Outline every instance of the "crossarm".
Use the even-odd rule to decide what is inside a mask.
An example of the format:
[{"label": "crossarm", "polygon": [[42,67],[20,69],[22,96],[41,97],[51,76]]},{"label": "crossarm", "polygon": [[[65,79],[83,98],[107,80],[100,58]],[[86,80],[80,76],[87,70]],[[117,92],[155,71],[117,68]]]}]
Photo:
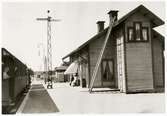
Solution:
[{"label": "crossarm", "polygon": [[37,18],[37,20],[41,20],[45,21],[46,20],[47,22],[48,18]]}]

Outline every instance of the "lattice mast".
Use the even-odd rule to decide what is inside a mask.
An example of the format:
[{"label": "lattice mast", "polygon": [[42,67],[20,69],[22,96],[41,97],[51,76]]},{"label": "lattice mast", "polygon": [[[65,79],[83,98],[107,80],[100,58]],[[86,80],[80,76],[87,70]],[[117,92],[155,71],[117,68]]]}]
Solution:
[{"label": "lattice mast", "polygon": [[52,49],[51,34],[51,22],[55,21],[56,22],[61,20],[53,19],[50,15],[50,10],[47,10],[47,16],[48,14],[47,18],[37,18],[38,21],[47,21],[47,56],[46,60],[47,68],[46,68],[48,79],[49,80],[51,81],[51,89],[52,87],[52,77],[51,79],[52,71]]},{"label": "lattice mast", "polygon": [[52,52],[51,39],[51,17],[49,16],[49,12],[50,12],[48,9],[48,15],[47,28],[47,66],[48,78],[51,79],[50,76],[51,75],[50,72],[52,72]]}]

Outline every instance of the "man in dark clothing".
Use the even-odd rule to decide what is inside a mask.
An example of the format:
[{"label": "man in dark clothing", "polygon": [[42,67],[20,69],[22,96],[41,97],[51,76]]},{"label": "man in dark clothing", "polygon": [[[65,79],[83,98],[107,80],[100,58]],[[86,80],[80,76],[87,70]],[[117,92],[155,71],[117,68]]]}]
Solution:
[{"label": "man in dark clothing", "polygon": [[74,79],[73,75],[71,75],[70,83],[70,87]]}]

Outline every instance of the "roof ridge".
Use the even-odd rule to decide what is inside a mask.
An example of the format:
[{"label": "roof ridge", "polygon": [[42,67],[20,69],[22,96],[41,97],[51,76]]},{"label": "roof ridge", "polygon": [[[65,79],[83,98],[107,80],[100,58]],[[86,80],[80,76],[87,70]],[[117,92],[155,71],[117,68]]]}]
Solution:
[{"label": "roof ridge", "polygon": [[[144,5],[141,4],[135,8],[131,11],[127,13],[127,14],[123,16],[115,22],[114,23],[113,28],[117,26],[126,20],[129,16],[133,15],[136,11],[143,8],[144,9],[148,11],[148,13],[152,13],[150,14],[154,16],[153,17],[158,19],[160,21],[159,25],[157,24],[159,26],[164,24],[164,21],[163,21],[157,16],[144,6]],[[74,50],[62,58],[63,59],[67,58],[68,56],[72,54],[86,46],[91,40],[92,42],[92,38],[94,41],[95,38],[102,35],[103,33],[104,35],[104,32],[108,29],[108,25],[104,30],[98,33],[82,44]],[[155,27],[155,26],[156,25],[152,26]]]}]

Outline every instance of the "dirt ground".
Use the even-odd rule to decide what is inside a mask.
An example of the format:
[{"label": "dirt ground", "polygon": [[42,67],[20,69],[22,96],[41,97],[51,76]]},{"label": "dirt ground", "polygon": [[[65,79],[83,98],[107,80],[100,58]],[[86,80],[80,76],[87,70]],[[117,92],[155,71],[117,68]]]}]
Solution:
[{"label": "dirt ground", "polygon": [[54,83],[53,85],[53,89],[47,89],[48,92],[51,97],[57,106],[60,112],[58,113],[78,113],[76,114],[85,113],[112,113],[164,113],[165,111],[165,94],[163,93],[148,93],[132,94],[128,94],[116,92],[98,92],[90,94],[87,88],[75,87],[73,87],[69,86],[69,83]]}]

